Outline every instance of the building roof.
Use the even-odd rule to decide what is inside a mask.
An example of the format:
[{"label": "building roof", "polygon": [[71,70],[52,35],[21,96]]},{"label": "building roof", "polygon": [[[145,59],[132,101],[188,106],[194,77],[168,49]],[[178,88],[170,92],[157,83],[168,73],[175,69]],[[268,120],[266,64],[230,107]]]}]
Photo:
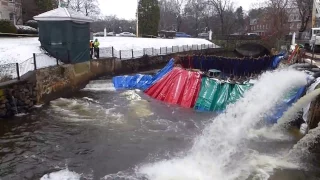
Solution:
[{"label": "building roof", "polygon": [[69,21],[88,22],[93,22],[93,18],[92,20],[91,18],[86,16],[80,12],[77,12],[73,10],[67,8],[63,8],[59,7],[59,8],[40,14],[36,16],[34,16],[34,19],[38,21]]}]

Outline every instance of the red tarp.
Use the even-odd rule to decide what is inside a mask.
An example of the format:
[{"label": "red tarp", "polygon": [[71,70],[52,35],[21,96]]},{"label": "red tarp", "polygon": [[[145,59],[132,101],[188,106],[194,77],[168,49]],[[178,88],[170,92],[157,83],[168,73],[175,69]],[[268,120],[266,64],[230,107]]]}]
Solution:
[{"label": "red tarp", "polygon": [[181,105],[183,107],[190,108],[194,107],[197,98],[200,90],[201,84],[201,76],[199,72],[194,72],[188,71],[184,69],[175,67],[175,68],[155,84],[145,91],[145,93],[154,98],[168,103]]}]

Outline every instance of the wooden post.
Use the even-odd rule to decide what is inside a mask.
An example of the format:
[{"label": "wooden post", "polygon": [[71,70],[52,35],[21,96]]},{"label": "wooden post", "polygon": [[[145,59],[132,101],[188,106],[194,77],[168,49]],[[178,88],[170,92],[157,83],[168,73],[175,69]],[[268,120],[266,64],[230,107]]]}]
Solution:
[{"label": "wooden post", "polygon": [[161,51],[161,46],[160,49],[160,56],[162,54]]},{"label": "wooden post", "polygon": [[17,76],[18,80],[20,80],[20,76],[19,67],[19,63],[16,63],[16,68]]},{"label": "wooden post", "polygon": [[121,49],[119,52],[120,56],[120,61],[121,59]]},{"label": "wooden post", "polygon": [[33,57],[34,65],[34,70],[37,70],[36,59],[36,55],[37,54],[33,53]]},{"label": "wooden post", "polygon": [[112,45],[112,57],[114,57],[114,49]]},{"label": "wooden post", "polygon": [[168,54],[167,51],[167,46],[166,49],[166,54]]}]

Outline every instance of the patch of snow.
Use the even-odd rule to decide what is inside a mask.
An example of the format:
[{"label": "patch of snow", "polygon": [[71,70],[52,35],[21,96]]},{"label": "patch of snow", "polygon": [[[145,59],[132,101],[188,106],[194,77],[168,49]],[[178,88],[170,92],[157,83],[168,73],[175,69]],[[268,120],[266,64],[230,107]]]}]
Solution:
[{"label": "patch of snow", "polygon": [[91,18],[86,16],[80,12],[77,12],[71,9],[59,7],[50,11],[46,12],[36,16],[34,16],[34,19],[40,21],[48,21],[67,20],[84,22],[93,22],[93,18],[92,20]]},{"label": "patch of snow", "polygon": [[18,29],[32,31],[38,32],[36,31],[38,30],[29,26],[20,25],[16,25],[16,28]]},{"label": "patch of snow", "polygon": [[[40,48],[40,42],[38,41],[38,37],[13,38],[11,37],[9,38],[0,38],[1,39],[0,48],[0,65],[2,64],[19,63],[20,75],[23,75],[29,71],[30,71],[34,70],[33,53],[36,53],[36,56],[37,68],[41,68],[51,66],[56,64],[56,59],[52,57],[50,57],[42,53],[46,53]],[[14,68],[11,75],[16,78],[16,72]]]}]

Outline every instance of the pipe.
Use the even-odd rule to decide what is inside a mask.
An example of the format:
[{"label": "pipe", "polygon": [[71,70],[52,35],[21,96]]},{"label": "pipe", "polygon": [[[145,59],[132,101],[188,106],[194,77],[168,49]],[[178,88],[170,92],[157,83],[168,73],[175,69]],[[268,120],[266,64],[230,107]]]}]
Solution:
[{"label": "pipe", "polygon": [[295,68],[293,69],[302,68],[319,68],[315,65],[307,64],[294,64],[288,67],[291,68]]}]

